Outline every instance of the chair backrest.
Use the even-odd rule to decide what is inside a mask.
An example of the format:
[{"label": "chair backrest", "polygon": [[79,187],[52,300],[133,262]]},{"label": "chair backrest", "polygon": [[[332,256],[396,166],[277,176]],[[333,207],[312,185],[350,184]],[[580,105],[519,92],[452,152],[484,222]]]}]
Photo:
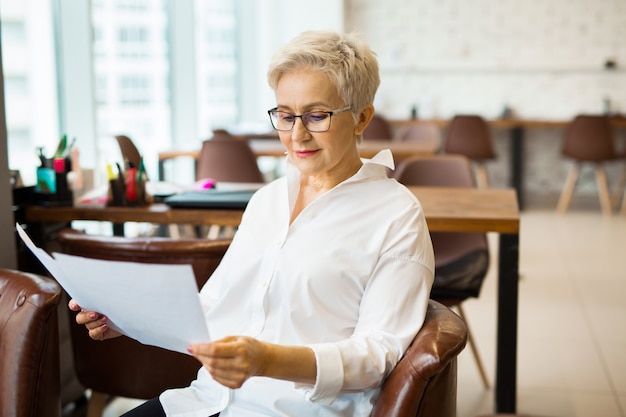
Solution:
[{"label": "chair backrest", "polygon": [[370,139],[379,140],[392,140],[392,133],[391,128],[387,120],[382,116],[378,114],[374,114],[373,118],[367,126],[362,135],[364,140]]},{"label": "chair backrest", "polygon": [[[81,383],[86,387],[99,392],[117,396],[145,399],[153,398],[168,388],[187,386],[195,377],[200,366],[199,362],[187,355],[141,344],[125,336],[101,342],[92,340],[88,335],[84,327],[75,323],[74,313],[67,309],[70,319],[70,329],[74,354],[74,362],[77,375]],[[230,243],[227,239],[216,240],[194,239],[104,237],[84,234],[71,229],[63,229],[57,236],[62,252],[74,255],[99,259],[166,264],[191,264],[199,288],[205,283],[219,263]]]},{"label": "chair backrest", "polygon": [[481,116],[475,115],[455,115],[448,128],[444,150],[446,153],[466,155],[469,159],[478,161],[496,158],[493,148],[490,131],[486,122]]},{"label": "chair backrest", "polygon": [[[462,298],[468,296],[477,296],[488,267],[489,262],[488,241],[485,233],[432,232],[431,236],[435,257],[436,276],[431,295],[434,299],[455,298]],[[418,157],[405,160],[400,165],[394,176],[401,183],[412,186],[475,188],[476,184],[470,160],[466,156],[455,154],[443,154],[439,155]],[[439,282],[445,277],[455,277],[459,280],[452,285],[449,278],[445,287]],[[471,261],[465,262],[464,258]]]},{"label": "chair backrest", "polygon": [[218,182],[237,182],[260,183],[265,181],[263,175],[258,166],[256,157],[249,145],[247,141],[236,138],[224,131],[216,131],[211,139],[203,141],[201,151],[197,162],[196,179],[198,180],[210,178]]},{"label": "chair backrest", "polygon": [[35,417],[44,416],[59,417],[61,413],[61,403],[59,365],[59,350],[57,308],[61,294],[60,286],[52,279],[37,275],[0,268],[0,415],[4,417]]},{"label": "chair backrest", "polygon": [[612,128],[608,116],[600,115],[577,115],[568,125],[565,131],[562,150],[563,155],[579,161],[598,162],[610,160],[617,157]]},{"label": "chair backrest", "polygon": [[141,155],[139,151],[133,142],[128,136],[123,135],[119,135],[115,137],[118,143],[123,159],[128,161],[130,163],[135,167],[138,168],[141,162]]},{"label": "chair backrest", "polygon": [[438,125],[434,123],[421,122],[419,123],[410,123],[399,128],[394,138],[394,141],[402,142],[421,143],[428,144],[433,148],[439,150],[442,141],[441,134],[441,130]]},{"label": "chair backrest", "polygon": [[468,334],[466,324],[448,308],[431,299],[428,306],[425,322],[406,352],[384,383],[372,413],[371,417],[456,417],[457,379],[457,357],[465,346]]},{"label": "chair backrest", "polygon": [[476,184],[471,165],[471,163],[467,157],[459,154],[440,154],[442,155],[422,156],[407,159],[400,162],[394,176],[401,184],[416,186],[443,187],[475,188]]}]

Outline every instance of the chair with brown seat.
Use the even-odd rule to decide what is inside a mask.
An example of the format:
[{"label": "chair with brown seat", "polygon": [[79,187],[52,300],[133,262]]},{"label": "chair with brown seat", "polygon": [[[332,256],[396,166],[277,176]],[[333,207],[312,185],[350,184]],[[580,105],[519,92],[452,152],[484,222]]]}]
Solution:
[{"label": "chair with brown seat", "polygon": [[441,130],[437,124],[430,122],[422,122],[416,123],[412,122],[399,128],[394,138],[394,141],[401,142],[422,143],[427,145],[432,149],[438,151],[441,146],[442,139],[441,138]]},{"label": "chair with brown seat", "polygon": [[124,161],[128,161],[133,167],[138,168],[140,167],[142,157],[138,149],[131,139],[127,136],[123,135],[119,135],[115,137],[118,143]]},{"label": "chair with brown seat", "polygon": [[457,357],[464,347],[467,339],[467,329],[465,323],[448,308],[431,299],[428,306],[425,322],[401,360],[390,374],[382,386],[379,397],[373,409],[371,417],[456,417],[457,383]]},{"label": "chair with brown seat", "polygon": [[225,131],[217,130],[211,139],[203,141],[199,157],[197,163],[196,180],[210,178],[218,182],[262,183],[266,180],[258,166],[256,157],[249,145],[245,140],[237,139]]},{"label": "chair with brown seat", "polygon": [[0,355],[2,362],[0,366],[0,415],[4,417],[37,417],[44,416],[61,417],[61,402],[59,366],[59,352],[57,308],[61,298],[61,290],[56,282],[43,276],[5,269],[0,269]]},{"label": "chair with brown seat", "polygon": [[[246,140],[236,139],[225,130],[215,130],[212,138],[203,142],[196,169],[196,180],[211,179],[217,182],[250,183],[264,183],[265,179],[258,165],[256,157]],[[208,238],[217,238],[221,234],[226,237],[232,237],[234,233],[234,227],[212,225],[208,230],[207,234]]]},{"label": "chair with brown seat", "polygon": [[[490,258],[486,233],[431,232],[431,236],[435,257],[435,279],[431,293],[431,298],[441,302],[447,306],[456,308],[463,319],[467,319],[461,304],[470,297],[478,297],[489,267]],[[404,185],[419,186],[473,188],[476,184],[469,159],[463,155],[438,155],[413,158],[403,161],[395,174],[395,178]],[[483,384],[487,389],[490,385],[474,340],[469,329],[469,344],[477,365]]]},{"label": "chair with brown seat", "polygon": [[615,148],[613,133],[608,116],[600,115],[577,115],[566,127],[561,153],[565,157],[573,160],[573,164],[570,170],[557,206],[557,212],[562,213],[566,212],[570,203],[578,178],[581,166],[585,163],[594,164],[596,181],[602,212],[606,215],[612,215],[612,206],[604,164],[619,158]]},{"label": "chair with brown seat", "polygon": [[[165,389],[188,385],[195,377],[201,365],[190,356],[142,344],[124,336],[101,342],[92,340],[83,326],[76,324],[73,312],[67,309],[71,322],[70,327],[76,373],[81,383],[92,391],[88,407],[88,417],[101,416],[108,396],[117,396],[141,399],[148,399],[157,396]],[[83,257],[109,260],[164,264],[191,264],[199,288],[204,284],[221,260],[231,240],[148,238],[144,237],[136,238],[104,237],[84,234],[72,229],[64,229],[56,236],[62,252]]]},{"label": "chair with brown seat", "polygon": [[391,128],[388,121],[384,117],[379,114],[374,114],[372,119],[363,132],[362,137],[365,140],[369,139],[374,140],[391,140],[393,136]]},{"label": "chair with brown seat", "polygon": [[496,155],[493,149],[491,136],[489,128],[486,122],[481,116],[475,115],[455,115],[448,128],[444,148],[444,152],[450,154],[460,154],[465,156],[471,160],[476,166],[476,174],[478,186],[482,188],[489,188],[489,183],[488,176],[485,164],[488,160],[494,159]]}]

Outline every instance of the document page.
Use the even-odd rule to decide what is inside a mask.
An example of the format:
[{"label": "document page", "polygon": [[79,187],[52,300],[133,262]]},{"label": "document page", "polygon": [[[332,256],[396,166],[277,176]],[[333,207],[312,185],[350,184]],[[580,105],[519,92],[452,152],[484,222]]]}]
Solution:
[{"label": "document page", "polygon": [[201,307],[196,282],[191,265],[172,265],[125,262],[93,259],[57,253],[52,256],[34,244],[21,226],[16,225],[18,233],[27,246],[65,290],[84,310],[100,312],[108,317],[110,327],[144,344],[152,345],[187,354],[187,346],[191,343],[210,341],[209,334]]}]

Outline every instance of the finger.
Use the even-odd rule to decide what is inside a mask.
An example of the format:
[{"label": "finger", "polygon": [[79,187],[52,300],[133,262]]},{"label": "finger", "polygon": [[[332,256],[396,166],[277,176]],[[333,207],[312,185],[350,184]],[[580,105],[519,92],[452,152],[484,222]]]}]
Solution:
[{"label": "finger", "polygon": [[237,354],[237,337],[230,336],[210,343],[190,344],[188,347],[188,352],[194,356],[203,356],[219,358],[234,358]]},{"label": "finger", "polygon": [[105,334],[109,328],[107,324],[103,324],[91,329],[89,329],[89,335],[92,339],[97,340],[104,340],[105,338]]},{"label": "finger", "polygon": [[68,302],[68,306],[70,310],[75,311],[80,311],[81,309],[81,308],[76,302],[74,299],[72,299]]},{"label": "finger", "polygon": [[105,316],[95,312],[86,312],[82,311],[76,315],[76,322],[79,324],[88,326],[91,323],[95,323],[98,325],[107,322],[108,318]]},{"label": "finger", "polygon": [[249,376],[246,372],[236,369],[227,369],[219,367],[206,367],[209,372],[214,379],[221,384],[226,386],[230,388],[240,388]]},{"label": "finger", "polygon": [[104,316],[100,316],[97,320],[90,321],[86,323],[85,322],[85,327],[89,330],[97,328],[108,323],[108,318]]}]

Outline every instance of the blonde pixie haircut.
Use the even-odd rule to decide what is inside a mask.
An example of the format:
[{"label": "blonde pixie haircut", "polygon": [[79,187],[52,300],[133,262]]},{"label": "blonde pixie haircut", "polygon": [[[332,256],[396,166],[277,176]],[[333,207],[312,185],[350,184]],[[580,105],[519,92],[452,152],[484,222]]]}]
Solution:
[{"label": "blonde pixie haircut", "polygon": [[302,69],[324,72],[337,88],[339,94],[346,104],[351,106],[351,111],[355,116],[368,104],[372,104],[380,82],[378,63],[375,54],[366,43],[353,34],[341,34],[330,31],[306,31],[296,37],[282,47],[274,54],[268,70],[268,82],[271,88],[275,91],[280,78],[286,73]]}]

